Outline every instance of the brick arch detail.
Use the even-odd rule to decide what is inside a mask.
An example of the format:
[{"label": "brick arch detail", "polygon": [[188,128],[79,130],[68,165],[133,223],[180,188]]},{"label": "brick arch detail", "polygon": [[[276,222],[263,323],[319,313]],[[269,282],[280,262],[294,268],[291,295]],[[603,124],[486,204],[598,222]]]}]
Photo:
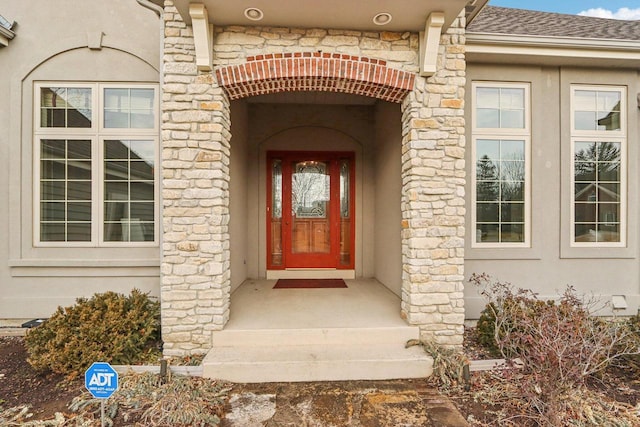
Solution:
[{"label": "brick arch detail", "polygon": [[415,74],[387,67],[386,61],[350,55],[308,52],[304,53],[267,54],[248,57],[246,63],[221,67],[215,70],[218,83],[232,100],[259,95],[289,91],[325,91],[346,93],[367,96],[387,101],[400,103],[414,86]]}]

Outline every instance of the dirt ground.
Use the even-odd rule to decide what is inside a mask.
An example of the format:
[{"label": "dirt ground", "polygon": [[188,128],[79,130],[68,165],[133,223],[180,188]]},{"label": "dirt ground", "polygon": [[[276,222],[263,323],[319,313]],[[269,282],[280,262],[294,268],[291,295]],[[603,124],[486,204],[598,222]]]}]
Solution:
[{"label": "dirt ground", "polygon": [[65,381],[62,376],[53,374],[41,375],[36,373],[26,361],[27,356],[22,337],[0,337],[0,410],[24,404],[31,404],[34,419],[46,419],[51,417],[57,412],[68,412],[67,406],[73,398],[79,394],[83,386],[80,380],[70,383]]},{"label": "dirt ground", "polygon": [[[57,412],[69,413],[67,406],[84,388],[82,379],[69,383],[60,376],[51,374],[43,375],[34,372],[26,360],[27,354],[21,337],[0,337],[0,410],[23,404],[30,404],[34,419],[49,419]],[[499,381],[495,374],[488,372],[472,373],[470,390],[466,392],[460,387],[446,395],[457,407],[463,417],[476,426],[491,425],[495,418],[495,413],[500,407],[477,398],[480,385],[487,387],[493,381]],[[601,378],[592,381],[590,387],[601,392],[609,398],[618,402],[622,402],[630,407],[636,407],[640,401],[640,379],[637,375],[638,370],[616,368],[608,370]],[[467,333],[465,349],[471,359],[489,358],[477,343],[472,331]],[[408,380],[403,383],[399,381],[400,387],[415,387],[420,390],[433,386],[426,380]],[[242,391],[246,386],[236,385],[235,392]],[[296,394],[296,390],[286,390],[290,394]],[[334,388],[341,388],[340,384],[336,383]],[[295,387],[295,383],[288,386]]]}]

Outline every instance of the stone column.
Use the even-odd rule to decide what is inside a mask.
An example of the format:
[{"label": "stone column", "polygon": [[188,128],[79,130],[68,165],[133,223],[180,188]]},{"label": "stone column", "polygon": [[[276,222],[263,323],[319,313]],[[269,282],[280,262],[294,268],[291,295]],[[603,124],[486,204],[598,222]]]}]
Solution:
[{"label": "stone column", "polygon": [[463,296],[464,236],[465,137],[464,108],[465,65],[464,50],[464,18],[460,17],[441,39],[437,72],[429,78],[417,78],[415,88],[403,103],[402,195],[403,229],[402,251],[403,266],[402,310],[409,323],[420,326],[421,338],[445,346],[461,346],[463,338],[464,306]]},{"label": "stone column", "polygon": [[229,207],[230,108],[228,99],[210,72],[197,72],[192,28],[186,26],[170,0],[165,2],[165,31],[163,64],[162,133],[162,180],[161,184],[163,228],[161,278],[162,331],[165,355],[181,355],[207,352],[212,346],[211,331],[222,329],[229,317],[230,288]]}]

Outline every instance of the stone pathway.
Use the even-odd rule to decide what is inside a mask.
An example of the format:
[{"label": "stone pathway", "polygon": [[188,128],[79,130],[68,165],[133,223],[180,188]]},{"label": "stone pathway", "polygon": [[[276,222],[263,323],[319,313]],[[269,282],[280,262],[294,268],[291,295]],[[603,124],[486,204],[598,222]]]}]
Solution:
[{"label": "stone pathway", "polygon": [[468,424],[452,403],[434,389],[429,387],[421,380],[390,380],[388,381],[358,381],[336,382],[243,384],[236,385],[231,393],[226,416],[221,425],[223,427],[331,427],[353,426],[358,427],[408,427],[412,426],[441,427],[467,427]]}]

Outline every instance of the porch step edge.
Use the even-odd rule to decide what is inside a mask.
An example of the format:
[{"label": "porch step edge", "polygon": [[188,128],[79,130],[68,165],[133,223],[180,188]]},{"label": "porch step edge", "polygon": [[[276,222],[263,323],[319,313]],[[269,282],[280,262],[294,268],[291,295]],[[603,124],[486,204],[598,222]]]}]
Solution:
[{"label": "porch step edge", "polygon": [[403,344],[412,339],[418,339],[420,332],[417,326],[397,326],[393,327],[351,328],[325,328],[291,329],[228,329],[212,332],[213,347],[236,346],[251,347],[255,346],[296,345],[303,345],[322,344],[326,345],[343,344],[367,344],[390,343]]},{"label": "porch step edge", "polygon": [[433,360],[419,347],[406,348],[387,344],[367,345],[350,345],[305,345],[257,347],[248,352],[245,347],[221,347],[212,349],[202,363],[204,378],[213,378],[242,383],[253,382],[288,382],[342,380],[372,380],[414,378],[421,378],[431,376],[433,369]]}]

